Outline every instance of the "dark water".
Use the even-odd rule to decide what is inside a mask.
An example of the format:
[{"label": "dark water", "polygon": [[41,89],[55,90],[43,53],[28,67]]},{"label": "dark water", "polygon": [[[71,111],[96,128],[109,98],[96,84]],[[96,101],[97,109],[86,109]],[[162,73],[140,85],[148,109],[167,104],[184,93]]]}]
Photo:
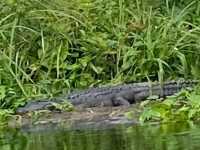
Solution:
[{"label": "dark water", "polygon": [[37,130],[33,131],[14,129],[0,129],[0,150],[193,150],[200,149],[200,126],[196,126],[186,123],[181,123],[179,124],[150,125],[140,126],[130,126],[128,127],[120,126],[112,128],[97,130],[99,129],[75,130],[71,130],[62,128],[56,129],[50,129],[41,131]]}]

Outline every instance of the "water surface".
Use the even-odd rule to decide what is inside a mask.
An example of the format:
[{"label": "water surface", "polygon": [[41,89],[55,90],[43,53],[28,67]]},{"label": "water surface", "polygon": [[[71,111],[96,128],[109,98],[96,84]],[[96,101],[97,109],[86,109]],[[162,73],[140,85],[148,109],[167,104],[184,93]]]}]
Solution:
[{"label": "water surface", "polygon": [[55,129],[51,128],[44,130],[37,129],[33,130],[21,129],[1,129],[0,140],[0,150],[144,150],[142,149],[153,150],[191,150],[200,148],[200,126],[196,126],[186,123],[180,123],[178,124],[149,125],[141,126],[118,126],[109,128],[97,129],[73,129],[59,128]]}]

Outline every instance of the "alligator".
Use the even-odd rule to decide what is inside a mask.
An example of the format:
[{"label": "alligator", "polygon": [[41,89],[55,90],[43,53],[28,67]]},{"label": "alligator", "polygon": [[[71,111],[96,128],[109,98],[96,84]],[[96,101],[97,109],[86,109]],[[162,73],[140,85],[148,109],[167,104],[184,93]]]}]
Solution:
[{"label": "alligator", "polygon": [[53,110],[55,105],[54,104],[59,104],[65,102],[70,102],[72,105],[77,106],[88,107],[86,108],[101,106],[129,106],[129,105],[146,99],[150,96],[155,95],[159,96],[161,98],[172,95],[178,92],[182,89],[187,88],[191,88],[198,84],[200,82],[196,80],[181,81],[183,80],[179,81],[172,81],[164,82],[161,87],[161,84],[158,82],[149,83],[151,82],[135,83],[105,87],[91,88],[90,89],[76,92],[73,92],[67,95],[53,98],[54,99],[43,99],[35,101],[29,101],[25,106],[21,107],[19,107],[16,111],[18,114],[23,113],[35,111],[40,110]]}]

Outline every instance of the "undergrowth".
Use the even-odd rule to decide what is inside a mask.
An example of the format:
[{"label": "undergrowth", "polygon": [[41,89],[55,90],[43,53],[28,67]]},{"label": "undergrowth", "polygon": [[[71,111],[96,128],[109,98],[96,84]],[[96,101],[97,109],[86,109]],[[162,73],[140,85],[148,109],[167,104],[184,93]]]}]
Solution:
[{"label": "undergrowth", "polygon": [[199,122],[200,120],[200,91],[198,86],[193,92],[189,92],[188,90],[183,90],[175,95],[167,97],[165,100],[161,101],[157,100],[158,101],[147,101],[141,104],[143,111],[141,114],[139,119],[141,123],[150,122],[160,122],[164,123],[171,122],[179,122],[188,121]]}]

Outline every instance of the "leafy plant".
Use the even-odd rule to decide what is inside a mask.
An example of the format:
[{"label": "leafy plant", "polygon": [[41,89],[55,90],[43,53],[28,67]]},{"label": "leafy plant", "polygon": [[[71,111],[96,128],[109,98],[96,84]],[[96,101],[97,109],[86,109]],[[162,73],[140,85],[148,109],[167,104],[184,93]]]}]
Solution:
[{"label": "leafy plant", "polygon": [[54,107],[55,110],[66,111],[68,112],[73,110],[74,109],[72,104],[69,104],[71,103],[64,101],[66,102],[60,103],[53,103],[53,105],[55,108]]},{"label": "leafy plant", "polygon": [[166,122],[173,121],[177,122],[182,121],[198,121],[200,117],[200,95],[195,91],[191,93],[189,91],[185,90],[182,91],[176,95],[168,97],[163,101],[159,101],[149,102],[148,104],[144,105],[144,110],[141,115],[140,118],[140,122],[143,123],[147,121],[157,121]]},{"label": "leafy plant", "polygon": [[2,126],[8,123],[9,122],[7,122],[10,117],[14,114],[14,111],[10,109],[5,109],[7,110],[3,109],[0,109],[0,119],[1,123],[0,121],[0,126]]}]

